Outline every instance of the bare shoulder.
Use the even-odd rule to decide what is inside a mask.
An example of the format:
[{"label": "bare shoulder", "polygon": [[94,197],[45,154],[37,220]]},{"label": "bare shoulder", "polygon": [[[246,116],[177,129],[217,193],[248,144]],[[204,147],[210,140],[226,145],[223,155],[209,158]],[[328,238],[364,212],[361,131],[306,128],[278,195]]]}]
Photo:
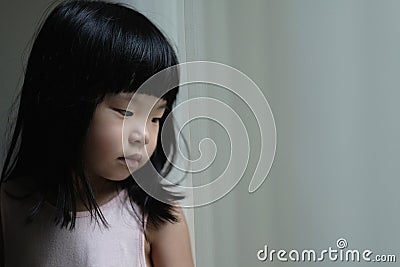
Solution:
[{"label": "bare shoulder", "polygon": [[180,207],[174,207],[174,213],[177,217],[179,221],[176,223],[172,223],[168,222],[164,224],[157,229],[151,226],[146,228],[146,233],[149,238],[151,258],[154,267],[167,267],[171,266],[176,267],[190,267],[194,266],[191,249],[189,232],[186,220],[183,212]]}]

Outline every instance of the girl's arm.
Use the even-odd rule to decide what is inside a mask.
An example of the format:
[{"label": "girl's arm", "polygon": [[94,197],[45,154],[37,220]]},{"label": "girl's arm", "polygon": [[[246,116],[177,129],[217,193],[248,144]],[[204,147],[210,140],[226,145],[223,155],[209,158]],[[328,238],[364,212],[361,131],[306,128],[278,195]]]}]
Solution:
[{"label": "girl's arm", "polygon": [[176,208],[175,210],[179,222],[175,223],[166,223],[156,230],[150,230],[148,231],[151,250],[151,258],[153,263],[153,267],[194,267],[190,243],[190,238],[187,223],[181,208]]}]

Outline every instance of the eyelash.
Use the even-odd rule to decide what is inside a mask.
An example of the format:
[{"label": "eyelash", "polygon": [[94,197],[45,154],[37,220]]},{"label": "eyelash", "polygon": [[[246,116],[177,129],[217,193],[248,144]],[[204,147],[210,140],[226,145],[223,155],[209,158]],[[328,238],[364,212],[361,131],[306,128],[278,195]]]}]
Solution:
[{"label": "eyelash", "polygon": [[[122,116],[127,117],[133,116],[133,112],[127,111],[128,110],[117,109],[113,109],[116,111],[122,115]],[[162,119],[160,118],[153,118],[152,121],[153,123],[157,123]],[[157,121],[154,121],[155,120]]]},{"label": "eyelash", "polygon": [[133,112],[132,112],[125,110],[117,109],[113,109],[125,117],[128,117],[133,115]]}]

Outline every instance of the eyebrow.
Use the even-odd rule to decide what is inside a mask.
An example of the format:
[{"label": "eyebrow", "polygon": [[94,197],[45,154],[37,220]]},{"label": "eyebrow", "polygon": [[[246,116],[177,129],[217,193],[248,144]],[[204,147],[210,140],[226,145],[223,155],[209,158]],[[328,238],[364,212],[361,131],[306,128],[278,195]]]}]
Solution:
[{"label": "eyebrow", "polygon": [[[130,101],[132,100],[132,96],[131,94],[125,94],[121,93],[123,94],[117,94],[116,96],[121,99],[125,100]],[[162,104],[157,107],[156,110],[158,110],[163,109],[167,107],[167,103],[166,102]],[[133,100],[134,101],[134,98]]]}]

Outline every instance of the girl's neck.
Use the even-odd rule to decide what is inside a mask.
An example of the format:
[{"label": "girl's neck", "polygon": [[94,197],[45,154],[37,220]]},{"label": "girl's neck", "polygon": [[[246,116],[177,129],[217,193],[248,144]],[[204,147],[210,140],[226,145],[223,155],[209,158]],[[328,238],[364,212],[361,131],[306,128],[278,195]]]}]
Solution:
[{"label": "girl's neck", "polygon": [[[91,186],[94,198],[95,199],[98,206],[101,206],[108,202],[115,197],[118,193],[118,188],[116,183],[100,177],[95,177],[97,178],[88,178]],[[89,209],[84,204],[82,200],[78,198],[76,205],[77,212],[78,211],[86,211]]]}]

